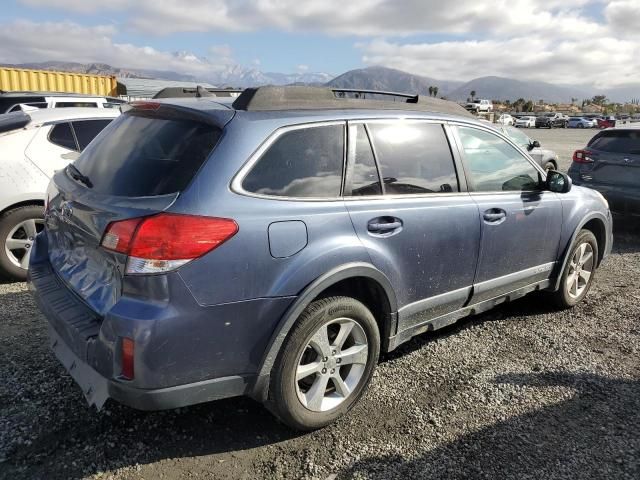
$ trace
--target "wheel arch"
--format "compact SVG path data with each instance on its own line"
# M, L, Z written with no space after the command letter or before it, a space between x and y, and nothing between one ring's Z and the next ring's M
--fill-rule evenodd
M252 396L261 402L267 398L270 373L280 350L291 329L300 315L310 303L317 299L335 295L344 295L353 297L363 302L369 308L378 311L373 312L380 329L382 345L381 352L385 349L389 337L392 335L397 322L397 313L398 307L395 293L388 278L371 264L360 262L342 265L333 269L318 278L305 287L294 302L287 310L278 324L271 337L261 361L255 383L252 389Z
M607 220L604 215L598 212L594 212L582 220L574 231L564 248L562 255L563 260L558 271L554 291L560 287L561 277L568 261L571 248L577 236L581 230L586 229L592 232L596 238L598 245L598 252L597 267L602 261L607 248L607 243L608 239L606 226Z
M42 206L44 207L45 203L45 198L27 198L29 199L22 200L3 207L0 211L0 216L7 212L14 209L27 206L33 205Z

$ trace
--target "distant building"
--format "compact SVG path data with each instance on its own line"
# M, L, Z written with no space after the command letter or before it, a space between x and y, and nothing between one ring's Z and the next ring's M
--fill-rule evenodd
M601 113L605 110L602 106L591 103L587 104L586 104L582 107L582 111L585 113Z

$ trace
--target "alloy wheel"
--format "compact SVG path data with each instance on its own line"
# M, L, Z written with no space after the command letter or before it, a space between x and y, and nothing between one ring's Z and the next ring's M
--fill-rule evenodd
M5 240L5 252L11 263L20 268L25 270L28 268L31 249L35 240L35 236L44 228L44 221L41 219L28 219L19 223L12 228Z
M312 335L297 361L296 380L296 390L299 401L308 409L315 412L323 412L334 409L350 396L363 378L368 358L368 344L365 332L361 325L353 319L347 318L338 318L324 324Z
M593 273L595 262L593 252L593 248L590 243L586 242L579 245L574 252L569 265L569 271L566 278L566 288L569 296L573 299L580 297L585 291L589 284L590 279Z

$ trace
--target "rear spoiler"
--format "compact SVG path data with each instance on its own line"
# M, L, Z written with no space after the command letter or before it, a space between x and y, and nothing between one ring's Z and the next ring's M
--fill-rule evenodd
M120 106L121 113L128 115L141 116L151 118L183 120L191 120L211 125L222 129L235 115L235 110L221 107L217 108L215 103L211 103L211 109L201 109L191 108L181 105L155 101L134 101Z

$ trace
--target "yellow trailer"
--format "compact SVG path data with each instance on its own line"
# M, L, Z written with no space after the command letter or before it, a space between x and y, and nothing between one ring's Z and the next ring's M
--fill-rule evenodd
M115 76L100 75L27 69L8 67L0 67L0 91L7 91L63 92L107 96L117 96L117 84Z

